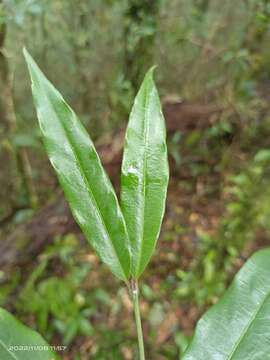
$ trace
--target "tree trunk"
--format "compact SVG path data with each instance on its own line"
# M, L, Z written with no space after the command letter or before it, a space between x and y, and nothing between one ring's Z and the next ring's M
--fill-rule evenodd
M3 21L0 25L0 111L0 158L1 164L3 164L0 177L0 198L1 202L0 213L0 217L5 216L15 208L26 206L35 206L37 201L32 180L31 169L26 149L19 149L12 145L11 139L15 136L17 129L17 124L14 106L11 82L11 78L6 53L4 46L7 30L7 24ZM4 3L0 0L0 6Z
M196 3L197 8L201 9L200 10L200 11L205 12L208 10L210 0L196 0L195 5Z
M154 1L150 0L130 0L124 15L124 32L125 40L124 38L125 48L124 69L125 77L130 83L134 93L136 93L141 83L144 74L153 64L153 58L155 37L157 28L157 21L159 12L160 4L159 0Z

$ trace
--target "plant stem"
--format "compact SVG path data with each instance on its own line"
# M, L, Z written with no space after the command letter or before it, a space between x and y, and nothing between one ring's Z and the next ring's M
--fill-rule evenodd
M141 360L145 360L144 344L142 328L140 311L139 300L139 291L137 281L132 279L130 283L130 286L132 295L133 303L135 318L137 333L138 341L139 355L139 359Z

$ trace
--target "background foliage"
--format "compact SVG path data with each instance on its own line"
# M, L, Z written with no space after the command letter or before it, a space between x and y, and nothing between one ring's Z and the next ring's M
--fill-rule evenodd
M31 96L28 76L21 49L26 46L46 74L76 111L98 145L108 148L106 154L117 148L122 127L126 124L133 97L146 70L153 64L159 65L156 75L167 122L171 174L166 215L159 245L153 262L144 276L141 288L143 298L142 305L148 355L150 359L179 359L193 331L195 321L208 306L216 302L236 271L254 250L269 243L270 143L270 109L269 105L270 79L270 4L268 0L221 1L217 0L161 0L157 1L125 0L82 1L40 0L1 0L0 5L0 155L1 162L0 185L0 303L41 333L50 342L68 344L68 349L61 357L68 359L94 359L108 359L108 348L112 359L133 359L135 348L135 331L130 327L131 305L126 292L109 274L85 245L84 239L75 226L70 226L68 212L54 207L61 195L41 143ZM111 176L117 184L118 171ZM35 234L29 243L28 232ZM11 257L15 248L18 255Z

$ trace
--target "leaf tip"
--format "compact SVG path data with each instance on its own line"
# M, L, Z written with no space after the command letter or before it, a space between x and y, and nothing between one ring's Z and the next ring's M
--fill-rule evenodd
M150 67L146 74L146 77L151 77L149 78L153 79L154 72L157 67L157 65L154 65Z
M28 63L31 58L31 56L25 46L24 46L22 51L25 59L27 63Z
M39 79L43 77L45 78L43 74L33 58L26 48L25 46L23 49L23 53L28 69L29 72L32 85L37 84L38 80Z

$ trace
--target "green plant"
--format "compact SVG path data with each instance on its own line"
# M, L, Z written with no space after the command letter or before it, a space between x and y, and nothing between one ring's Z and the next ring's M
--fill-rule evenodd
M256 152L255 156L247 161L238 173L229 177L230 181L225 189L227 200L224 214L220 222L219 227L217 232L211 235L204 233L200 235L200 243L198 251L198 256L195 257L191 266L191 271L185 273L181 271L179 273L181 281L177 290L177 294L181 297L192 298L193 301L200 305L212 303L224 293L226 286L240 255L244 255L249 254L251 242L259 236L261 241L268 239L269 233L269 222L270 204L268 200L270 189L269 176L270 152L268 148L262 148Z
M183 360L204 360L208 359L231 360L253 360L270 359L269 344L269 321L270 299L270 264L269 260L270 254L270 249L259 251L251 257L240 271L231 285L221 300L206 313L198 323L193 340L184 355Z
M53 352L48 344L42 339L40 335L26 327L5 310L0 308L0 356L1 360L12 360L16 359L21 360L35 360L39 359L46 360L54 360L59 359Z
M76 336L82 335L89 336L93 334L93 328L88 318L96 311L94 304L94 298L91 303L90 295L83 288L83 283L91 268L90 264L82 261L79 262L76 256L76 249L78 252L79 244L77 239L73 234L69 234L63 238L56 238L54 243L46 248L44 253L39 257L39 262L27 280L25 285L19 294L16 307L19 313L24 314L30 314L35 316L38 331L46 336L48 341L57 333L61 333L63 340L63 344L67 345L71 343ZM57 263L64 275L58 276L52 273L52 276L45 276L53 262Z
M128 125L122 166L121 189L121 200L120 205L112 186L102 166L93 144L88 135L74 113L59 93L45 77L29 54L24 50L32 81L32 88L40 126L49 158L57 174L75 218L87 238L101 258L108 266L114 275L125 282L130 291L133 302L137 330L140 360L145 359L139 300L138 280L142 274L152 255L159 233L164 212L168 178L168 167L165 128L159 98L153 79L153 69L149 70L135 100ZM183 356L183 360L228 359L269 359L269 342L267 334L269 332L268 315L270 304L270 265L269 261L270 249L266 249L255 254L241 270L224 296L214 307L207 312L199 322L194 337ZM22 360L40 357L42 359L57 359L45 342L35 333L23 326L4 310L0 310L0 355L2 360L17 359ZM48 295L60 286L67 286L54 277L41 289L41 295ZM46 351L38 352L9 350L9 346L17 346L21 344L28 346L46 346ZM25 291L30 291L36 279L46 266L48 257L34 273ZM186 339L179 338L179 346L186 348ZM81 313L75 309L74 317Z
M138 293L138 281L152 255L160 229L165 206L166 193L168 181L168 169L165 127L158 94L153 79L153 69L149 70L135 100L128 124L122 165L121 188L121 202L119 206L116 195L99 159L92 142L74 113L59 93L45 77L29 54L24 50L32 81L32 88L39 121L45 144L50 160L57 174L75 218L87 238L101 258L115 275L126 283L132 295L137 330L140 359L145 359ZM225 359L228 354L230 359L242 351L248 356L249 340L245 346L245 336L254 327L260 330L264 324L261 323L261 313L268 304L268 296L270 291L268 258L270 249L256 254L243 268L223 299L207 313L199 325L193 341L185 354L183 359L205 359L203 352L214 359L218 354ZM230 327L217 329L217 321L221 320L232 325L233 338L227 341L225 351L221 341ZM212 345L209 347L200 342L210 334ZM254 283L257 278L264 278L263 282ZM267 345L261 351L266 355Z
M102 166L91 140L74 113L65 102L59 93L44 76L26 50L24 52L31 76L33 94L37 110L38 117L46 148L51 162L57 174L71 208L73 215L87 238L101 258L115 275L126 283L130 290L133 300L136 324L137 328L140 358L144 360L144 349L139 306L137 281L143 272L153 252L160 229L165 207L165 202L168 180L168 168L165 127L158 94L153 79L153 67L146 75L136 99L131 113L127 132L122 166L121 187L121 208L111 184Z

